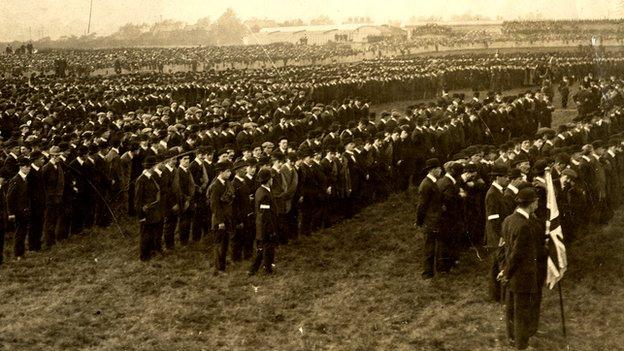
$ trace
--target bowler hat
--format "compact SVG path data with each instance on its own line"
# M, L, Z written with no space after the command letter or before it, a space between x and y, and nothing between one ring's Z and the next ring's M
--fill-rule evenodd
M271 180L271 172L269 169L263 168L258 172L258 180L260 184L266 183L270 178Z
M519 190L515 198L515 202L519 204L525 204L530 203L538 199L537 193L536 192L533 187L529 186Z
M492 169L490 173L493 176L507 176L509 172L507 166L503 164L495 164Z
M436 158L431 158L427 160L425 166L425 171L428 171L434 168L441 167L440 161Z

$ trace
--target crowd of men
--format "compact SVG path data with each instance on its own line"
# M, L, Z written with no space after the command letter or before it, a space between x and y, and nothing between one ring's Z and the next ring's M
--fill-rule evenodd
M622 101L622 81L613 78L600 84L603 101L591 108L593 117L587 117L577 123L562 124L558 129L540 128L535 138L504 143L495 149L483 152L473 145L443 164L436 158L427 160L425 166L426 176L420 186L416 223L423 227L425 235L425 253L422 276L426 280L438 273L450 272L458 262L459 252L476 243L483 244L491 267L487 275L489 300L505 302L507 314L507 332L511 342L519 349L527 348L529 337L537 332L542 290L547 274L548 240L544 235L550 214L546 206L547 173L552 179L560 214L559 218L566 243L570 243L590 224L604 224L612 217L614 212L623 202L624 150L624 113ZM584 79L582 84L588 84L588 79Z
M228 241L234 249L233 259L250 258L254 240L284 242L328 225L393 192L406 190L412 180L422 178L425 160L434 156L444 161L471 144L496 144L535 133L539 127L551 126L550 90L546 86L511 97L494 92L470 99L461 94L444 94L435 102L410 106L406 112L385 112L378 118L369 112L369 103L358 99L329 102L333 95L356 93L379 102L411 96L434 96L445 87L466 87L493 72L517 72L509 86L527 84L520 63L545 60L546 56L498 58L489 68L475 68L491 58L450 57L447 62L427 63L420 59L346 65L318 72L310 68L285 69L281 72L290 74L288 82L276 81L263 71L250 75L194 74L162 76L138 75L77 79L68 78L6 79L2 89L0 136L3 140L3 180L8 203L5 219L10 215L15 234L14 257L52 245L70 235L84 232L95 226L107 227L117 216L139 216L142 224L142 259L148 260L154 252L174 249L176 231L181 245L206 237L219 243L214 268L223 272ZM255 194L258 183L266 183L264 169L271 169L271 188L280 190L276 206L279 237L264 240L254 236ZM579 73L592 65L578 57L559 57L568 72ZM602 96L599 84L589 76L580 84L589 96ZM602 100L576 95L577 105L595 110ZM423 78L435 76L423 72L437 66L443 84L423 84ZM615 59L607 67L610 72L618 69L620 63ZM369 73L360 73L359 83L356 68ZM424 73L400 74L406 70ZM388 66L374 74L381 64Z
M302 62L310 64L321 62L339 62L362 54L362 52L349 46L305 46L283 43L266 45L220 46L204 46L188 48L121 48L99 49L65 49L45 48L33 51L32 44L28 44L29 50L16 50L9 44L5 47L0 64L0 75L28 75L32 73L48 75L50 74L59 75L56 69L56 61L63 60L69 63L64 72L66 75L80 77L91 74L110 74L123 72L141 72L147 71L164 73L175 67L188 71L206 71L214 69L251 68L296 65Z
M624 33L621 19L584 19L582 20L576 19L562 20L537 20L507 21L503 22L501 33L509 37L514 37L518 40L528 39L541 41L554 40L590 40L592 36L601 40L606 39L613 39L622 40Z
M624 69L621 58L594 59L569 53L554 55L537 54L453 56L437 59L385 60L323 67L294 67L271 70L188 73L167 75L137 74L107 77L59 78L5 78L0 89L0 135L2 142L0 181L0 263L6 233L13 233L13 255L16 259L53 246L71 235L90 234L93 227L107 227L122 217L136 218L140 225L139 258L146 261L192 242L205 241L212 249L214 274L224 274L229 263L247 262L249 275L262 268L271 274L276 247L350 217L368 205L420 183L416 221L425 232L424 279L453 270L463 250L483 246L491 263L488 279L492 301L506 300L517 346L522 347L537 327L545 254L538 244L534 259L514 260L518 230L541 231L545 220L545 172L550 172L555 180L563 230L569 241L588 223L605 223L622 201L624 85L618 78ZM557 90L565 107L573 85L575 92L571 97L580 113L575 122L552 128L553 96ZM438 97L433 101L374 115L369 104L414 98ZM535 264L530 285L517 283L528 279L510 266L524 266ZM530 85L521 94L505 95L497 90ZM445 93L446 89L473 88L473 96ZM531 76L525 72L536 64L545 68L542 74Z

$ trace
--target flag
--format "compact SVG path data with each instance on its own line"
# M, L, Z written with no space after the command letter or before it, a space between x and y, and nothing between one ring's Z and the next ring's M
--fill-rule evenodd
M547 171L545 175L547 190L547 199L546 199L549 216L546 222L546 231L548 252L547 267L547 274L546 283L551 290L563 276L567 268L567 261L566 250L563 241L563 235L561 227L559 214L551 172Z

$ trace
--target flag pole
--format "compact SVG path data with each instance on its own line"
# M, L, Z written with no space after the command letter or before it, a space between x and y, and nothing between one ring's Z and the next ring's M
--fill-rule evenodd
M559 300L560 308L561 319L562 325L562 329L564 338L567 338L566 328L565 324L564 309L563 301L562 288L561 286L562 280L560 280L557 285L558 285Z

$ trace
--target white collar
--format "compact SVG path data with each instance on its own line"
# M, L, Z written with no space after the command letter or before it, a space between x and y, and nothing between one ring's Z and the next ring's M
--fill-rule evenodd
M510 183L507 187L507 189L511 190L514 194L517 194L519 190L518 189L518 188L511 184Z
M432 181L434 183L438 182L437 181L437 179L431 174L427 174L427 176L426 177Z
M154 172L159 176L163 173L162 172L160 169L156 168L154 168Z
M175 169L168 164L166 164L165 167L171 172Z
M260 186L264 188L270 193L271 191L271 189L267 186L263 184L263 185Z
M503 187L495 181L492 183L492 187L493 186L501 192L503 192Z
M27 175L25 174L20 170L18 173L22 178L24 180L26 180Z
M34 170L39 171L40 168L35 165L36 164L31 164L31 168L36 169Z
M518 208L514 211L520 214L527 219L531 218L530 217L530 215L524 210L520 208Z

